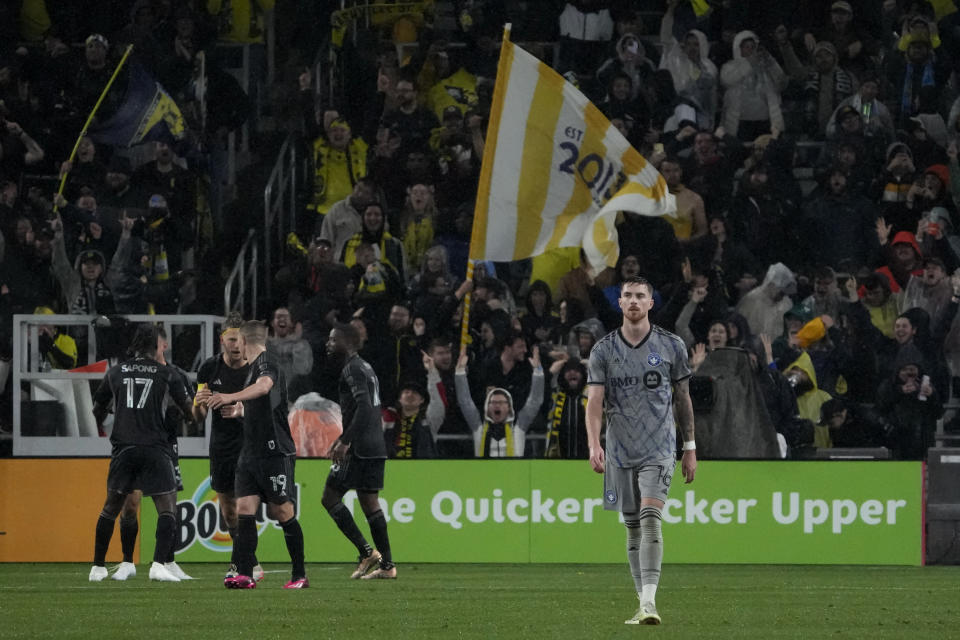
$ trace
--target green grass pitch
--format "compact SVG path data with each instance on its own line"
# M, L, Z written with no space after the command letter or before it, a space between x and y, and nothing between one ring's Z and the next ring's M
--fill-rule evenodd
M399 565L399 580L366 582L348 580L352 565L307 565L312 588L299 592L280 589L288 577L288 566L269 564L267 577L255 591L228 591L222 585L223 566L208 564L182 565L197 580L176 584L149 582L147 564L138 565L138 576L126 582L88 583L89 564L0 564L0 638L261 638L536 638L621 638L641 636L668 638L769 638L773 637L834 638L948 638L960 635L960 567L767 566L665 565L657 602L664 624L659 627L624 626L637 607L626 563L622 565Z

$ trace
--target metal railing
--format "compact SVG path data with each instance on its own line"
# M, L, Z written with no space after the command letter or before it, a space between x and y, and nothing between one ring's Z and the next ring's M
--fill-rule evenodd
M267 297L272 296L272 282L275 266L272 261L282 259L287 235L296 229L297 161L296 146L292 135L288 135L281 146L277 159L264 190L264 238L263 283Z
M97 363L97 331L94 327L98 317L85 315L46 315L16 314L13 318L13 345L12 380L14 392L13 413L13 456L77 456L104 457L110 455L111 446L108 438L99 437L92 416L92 400L89 380L103 380L104 372L84 372L61 370L43 370L39 336L40 325L87 327L88 361L79 366ZM171 352L176 353L176 342L185 332L175 330L182 326L199 326L199 344L187 368L195 369L202 360L215 354L214 327L223 321L222 317L210 315L128 315L113 317L133 322L160 322L166 330ZM48 402L63 411L55 423L48 423L37 413L24 434L23 405L20 396L21 384L27 384L32 400ZM179 453L184 456L206 456L209 448L209 428L204 427L200 435L178 437ZM30 435L37 432L53 432L58 435ZM193 383L197 374L188 371L187 376Z
M250 229L244 242L238 254L233 267L224 288L224 315L228 314L232 311L237 311L246 318L248 309L251 316L256 315L258 302L258 281L259 251L256 239L256 233L254 229ZM233 299L233 292L235 284L238 290L236 300Z

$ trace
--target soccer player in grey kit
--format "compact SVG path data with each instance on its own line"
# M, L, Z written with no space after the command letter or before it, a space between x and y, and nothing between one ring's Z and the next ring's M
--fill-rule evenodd
M621 511L627 530L627 554L640 605L636 614L625 624L661 624L655 601L663 554L661 530L662 514L675 466L676 428L680 429L684 440L681 470L687 484L693 481L697 464L695 449L693 411L689 390L690 371L685 345L679 337L651 324L648 315L654 304L652 285L642 277L631 277L622 282L619 304L623 314L622 327L604 337L594 346L590 354L586 419L591 466L595 472L604 474L604 509ZM600 437L604 408L606 412L606 452L601 445Z

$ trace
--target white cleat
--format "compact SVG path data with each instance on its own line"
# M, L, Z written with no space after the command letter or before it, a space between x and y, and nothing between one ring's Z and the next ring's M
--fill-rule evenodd
M89 582L99 582L105 579L108 575L108 570L103 566L93 566L90 571L89 576Z
M173 582L179 582L180 578L170 572L170 570L162 564L157 562L153 562L149 572L149 579L154 581Z
M132 577L136 576L136 566L130 562L121 562L111 577L113 580L124 581Z
M657 625L661 624L661 619L653 602L641 603L637 613L631 618L625 621L625 624L632 625Z
M264 578L265 572L261 565L257 564L253 569L253 573L252 578L257 582L261 582Z
M185 580L192 580L193 578L185 573L177 564L176 562L169 562L164 564L164 566L169 572L182 581Z

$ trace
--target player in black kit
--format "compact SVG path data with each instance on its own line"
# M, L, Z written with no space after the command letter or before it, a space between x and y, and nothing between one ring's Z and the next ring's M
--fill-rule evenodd
M333 461L321 502L336 524L359 552L358 565L350 577L354 579L396 579L397 568L392 561L386 519L378 503L379 492L383 487L386 452L380 412L379 381L372 367L357 354L360 342L358 331L350 324L338 325L331 331L327 344L327 353L344 359L339 385L339 398L342 415L343 433L331 447L330 456ZM352 515L342 501L344 494L351 489L356 489L359 502L368 522L377 551L369 545L356 524Z
M292 563L292 578L283 587L287 589L300 589L310 586L305 574L303 533L296 516L293 499L295 448L287 420L288 406L285 380L278 366L266 353L266 327L261 321L252 321L242 324L240 331L250 369L243 389L235 394L213 393L205 403L211 411L236 402L243 402L243 443L237 466L235 480L238 514L238 527L236 540L238 569L239 575L224 579L226 588L247 589L256 587L256 582L252 577L257 544L256 515L262 500L268 502L268 515L278 521L284 532L285 540Z
M114 407L114 426L111 434L112 454L107 480L107 496L96 527L94 562L89 575L89 581L102 581L108 573L104 563L116 519L127 495L136 488L153 498L158 514L154 560L149 573L150 580L177 582L181 580L163 565L172 555L176 530L175 514L177 481L175 477L173 439L164 418L167 393L187 417L192 415L190 397L180 378L171 369L157 360L159 329L155 324L138 327L131 349L136 356L110 368L94 397L94 416L100 429L113 401Z
M115 580L124 581L136 575L136 567L133 563L133 555L139 528L138 517L142 494L138 488L126 495L120 517L120 534L123 560L110 577ZM173 451L178 492L183 490L177 451L177 436L184 418L190 421L189 416L182 415L180 409L171 403L166 406L165 417ZM156 361L169 366L189 393L191 383L186 374L180 367L166 361L165 352L170 348L166 332L162 325L157 325L158 340L156 354ZM175 550L172 546L169 556L164 559L164 565L171 573L182 581L191 579L174 560ZM131 349L128 356L133 357L137 354Z
M211 486L216 493L221 513L233 543L230 567L225 577L239 576L237 565L237 504L234 488L236 468L243 442L243 428L242 403L233 403L212 413L209 452ZM222 353L206 360L200 365L197 375L197 394L194 404L194 414L198 421L205 420L207 412L206 402L213 393L234 393L243 390L249 371L249 365L246 359L240 329L243 321L239 314L230 314L224 323L220 337ZM259 582L263 577L263 569L255 563L252 577Z

